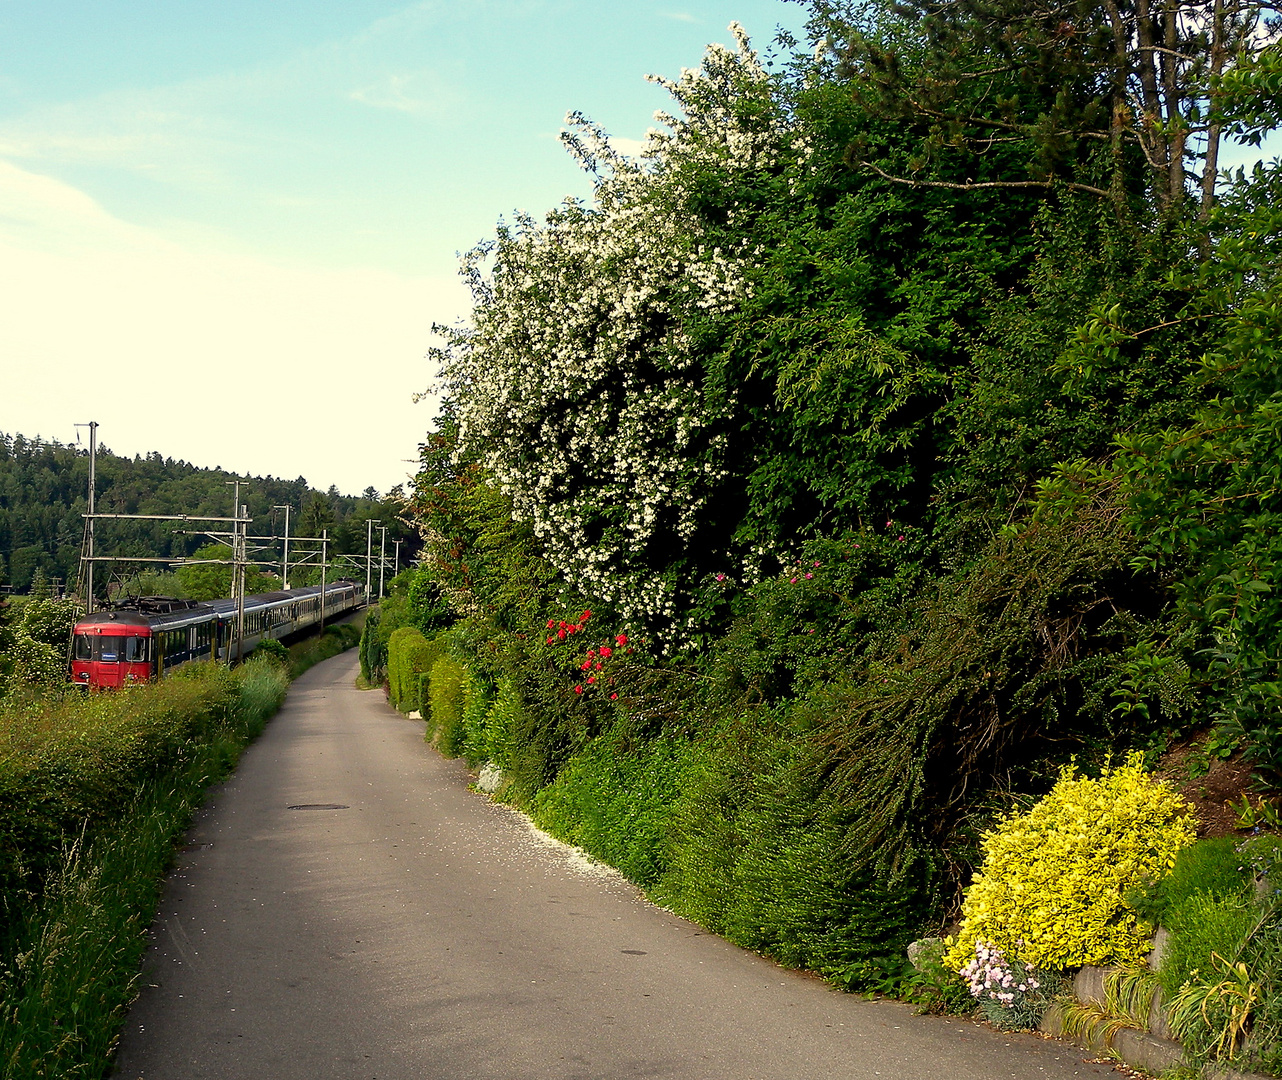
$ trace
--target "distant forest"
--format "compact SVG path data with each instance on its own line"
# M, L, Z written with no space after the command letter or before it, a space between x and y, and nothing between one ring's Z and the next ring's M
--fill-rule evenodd
M180 514L230 517L233 497L228 481L242 480L241 497L253 520L250 531L254 535L282 535L285 515L273 507L291 506L290 535L317 536L328 528L332 553L366 554L366 519L376 519L374 539L377 551L378 525L387 526L387 551L390 559L394 540L401 540L401 565L414 556L418 546L417 533L400 520L400 489L381 494L370 486L359 496L342 495L334 485L325 493L311 488L303 476L293 480L235 474L216 468L203 468L153 452L131 458L116 455L100 444L95 474L98 513ZM18 594L26 593L37 574L75 586L87 504L89 457L85 447L0 433L0 585ZM185 534L198 526L178 522L100 521L95 535L98 554L188 557L210 542L209 536ZM97 573L103 589L114 577L110 563ZM139 567L122 565L113 568L116 579Z

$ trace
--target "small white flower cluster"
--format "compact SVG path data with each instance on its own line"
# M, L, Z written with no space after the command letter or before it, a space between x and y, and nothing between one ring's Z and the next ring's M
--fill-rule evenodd
M744 270L763 255L747 233L737 246L712 238L692 208L698 184L717 177L720 188L733 191L725 176L771 168L792 139L766 75L741 28L735 26L736 50L712 45L700 68L662 82L677 102L679 117L661 116L669 131L653 131L635 160L616 152L601 129L573 113L563 141L595 179L591 204L568 198L541 223L523 213L463 258L462 271L475 299L471 325L444 330L448 345L433 354L458 415L460 453L477 455L539 537L552 564L583 593L613 604L628 622L672 621L676 616L680 592L663 571L695 536L710 496L729 474L719 424L736 407L732 390L709 402L690 323L733 311L748 293Z
M976 957L961 969L961 975L973 997L992 1001L1007 1009L1015 1008L1019 995L1039 990L1041 985L1035 973L1020 960L1007 958L1002 950L990 942L976 941Z

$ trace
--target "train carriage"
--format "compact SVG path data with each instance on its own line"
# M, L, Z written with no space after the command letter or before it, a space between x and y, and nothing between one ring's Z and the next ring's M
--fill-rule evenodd
M229 599L201 603L148 596L81 618L72 630L71 678L74 683L97 688L112 688L155 679L174 668L190 661L217 659L225 662L248 653L265 639L283 639L317 624L321 620L320 586L244 597L244 637L237 643L237 603ZM364 590L357 582L341 580L325 585L325 617L329 619L350 611L365 603Z

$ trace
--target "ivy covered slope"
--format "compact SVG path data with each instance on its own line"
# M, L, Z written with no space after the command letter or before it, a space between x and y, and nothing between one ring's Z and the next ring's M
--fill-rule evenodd
M590 121L573 116L564 141L594 179L595 197L506 225L463 260L475 308L436 356L448 394L410 503L425 540L422 568L403 577L361 651L368 678L393 671L397 701L422 710L440 746L503 770L505 791L555 831L608 858L669 903L735 940L853 987L892 985L905 976L904 944L957 914L985 828L1017 798L1045 795L1071 757L1084 770L1215 722L1265 770L1282 767L1276 708L1277 440L1276 170L1269 166L1216 186L1215 162L1192 151L1276 126L1278 62L1269 27L1246 5L1189 25L1151 113L1149 41L1163 12L1083 4L1079 22L1118 33L1060 34L1061 18L995 3L853 7L813 2L813 48L771 70L740 31L667 86L674 104L637 158L623 157Z

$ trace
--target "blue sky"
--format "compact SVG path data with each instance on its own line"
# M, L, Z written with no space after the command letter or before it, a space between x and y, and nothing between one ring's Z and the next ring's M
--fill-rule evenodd
M567 110L581 109L623 140L640 140L667 95L643 77L697 65L708 41L730 41L727 25L736 18L767 51L780 24L800 33L805 10L776 0L668 4L522 0L397 3L386 0L222 0L218 4L178 0L0 0L0 296L0 349L8 376L0 404L0 429L69 440L76 422L99 420L104 441L118 452L161 451L199 464L294 476L352 491L371 483L382 491L405 478L432 408L409 400L431 380L425 360L432 322L462 318L468 305L455 277L456 253L492 233L496 220L518 208L539 212L589 187L557 140Z
M0 0L0 424L0 430L70 440L79 421L99 420L104 441L119 453L159 451L200 464L293 477L354 493L369 484L385 491L412 472L417 443L430 424L432 403L410 400L429 385L430 326L464 317L468 301L456 277L456 253L491 235L496 221L518 208L538 213L589 187L557 140L567 110L580 109L622 140L640 140L667 95L643 76L697 66L708 41L730 42L730 20L741 22L764 52L781 24L801 37L805 8L782 0L641 0L423 0Z

